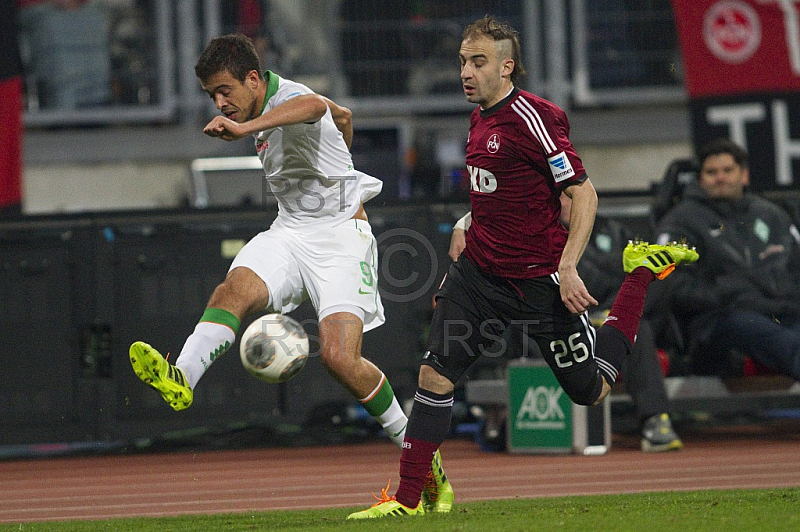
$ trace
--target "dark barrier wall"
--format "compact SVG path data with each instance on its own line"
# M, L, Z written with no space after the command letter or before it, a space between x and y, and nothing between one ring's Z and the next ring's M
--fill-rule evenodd
M324 421L325 413L354 401L327 374L315 357L294 380L282 385L266 385L246 374L239 361L237 345L215 362L196 389L194 406L177 413L134 376L128 360L128 346L142 339L175 358L197 322L214 287L222 280L239 245L270 225L274 212L217 211L184 213L130 213L25 219L0 225L0 302L0 335L4 348L0 361L0 445L49 442L127 441L195 431L216 431L245 426L290 423L308 428ZM370 220L380 247L379 277L388 324L365 334L363 353L385 370L401 400L412 396L433 294L449 263L447 252L452 223L467 210L464 206L370 208ZM307 303L291 314L303 323L313 340L317 331L313 311Z

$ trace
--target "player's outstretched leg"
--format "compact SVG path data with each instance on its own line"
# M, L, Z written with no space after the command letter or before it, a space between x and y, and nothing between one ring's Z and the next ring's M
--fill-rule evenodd
M420 515L424 515L425 509L422 501L420 501L416 508L410 508L396 501L395 496L389 496L388 492L391 481L389 481L386 488L382 489L380 497L373 495L378 501L377 503L368 509L350 514L346 519L360 519L379 518L389 516L404 516L408 515L413 516Z
M642 241L630 241L623 251L623 265L625 273L631 273L636 267L644 267L652 271L657 279L663 279L672 273L677 265L697 261L699 256L695 249L684 243L672 242L665 245L657 245Z
M178 411L189 407L193 400L193 392L181 370L168 362L156 349L143 342L136 342L131 345L129 352L131 364L138 378L159 392L164 399L174 410Z
M623 251L623 269L628 274L620 288L603 326L597 331L595 346L595 358L604 381L596 403L603 399L610 391L618 375L624 360L634 344L642 315L649 284L657 279L663 279L672 273L677 265L695 262L699 257L695 249L685 244L674 242L663 245L652 245L645 241L630 241Z
M422 503L426 512L431 512L446 513L452 510L454 499L454 491L443 469L440 451L437 449L434 455L431 465L431 470L428 475L422 494Z

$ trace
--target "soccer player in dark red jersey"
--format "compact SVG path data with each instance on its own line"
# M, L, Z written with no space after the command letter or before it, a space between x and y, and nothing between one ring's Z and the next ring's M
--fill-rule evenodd
M467 229L464 253L452 264L438 293L426 351L419 373L418 387L403 444L398 491L390 498L386 492L377 505L349 516L354 519L425 513L420 498L430 471L431 458L446 437L450 424L454 385L480 354L487 353L508 325L517 325L538 347L566 393L578 405L596 405L608 394L635 339L649 282L667 276L678 263L697 261L697 253L685 245L656 246L641 242L628 244L623 256L623 270L628 273L604 325L595 332L585 311L596 302L578 274L577 265L592 231L597 205L597 195L569 138L569 125L565 112L551 102L513 86L524 72L520 60L520 45L515 30L487 16L466 27L460 49L461 79L467 100L478 105L472 114L465 158L471 181L471 214L458 222ZM568 232L559 220L562 192L572 200Z

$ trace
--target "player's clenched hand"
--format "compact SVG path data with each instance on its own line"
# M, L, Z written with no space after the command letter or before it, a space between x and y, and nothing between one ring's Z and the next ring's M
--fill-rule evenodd
M563 272L559 272L561 298L565 305L572 314L579 314L587 310L591 306L599 304L589 293L576 270L567 273Z
M207 135L229 141L239 139L247 135L247 133L243 125L233 121L223 116L216 116L206 125L203 131Z

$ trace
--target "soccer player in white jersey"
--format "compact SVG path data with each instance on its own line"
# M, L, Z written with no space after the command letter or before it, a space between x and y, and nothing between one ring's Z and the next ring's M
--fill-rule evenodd
M194 388L212 362L233 344L241 322L248 315L269 310L284 314L310 298L319 318L320 359L333 377L348 390L381 425L398 447L402 444L407 420L382 370L361 356L362 334L384 323L383 309L377 285L377 247L363 204L381 191L381 181L354 169L349 149L353 133L351 111L313 92L307 87L262 70L253 43L243 35L230 35L213 39L200 56L194 72L222 115L214 117L204 128L205 134L230 141L252 135L270 187L279 202L279 214L270 229L253 237L236 256L224 281L215 289L194 332L188 338L174 366L145 342L135 342L130 349L131 363L138 377L157 390L176 411L191 406ZM441 457L434 456L424 499L430 511L448 512L452 508L453 492L441 468Z

